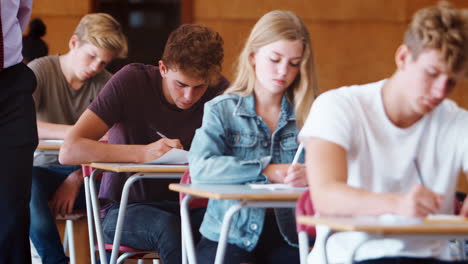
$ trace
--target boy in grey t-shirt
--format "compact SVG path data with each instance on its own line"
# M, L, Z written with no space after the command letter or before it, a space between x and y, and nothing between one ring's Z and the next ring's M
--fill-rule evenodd
M57 55L39 58L28 64L36 76L37 86L33 96L36 104L38 133L39 139L63 139L68 131L105 84L110 79L111 74L103 69L114 57L125 57L127 52L127 42L119 23L109 15L99 13L84 16L77 27L69 42L70 51L63 55ZM62 166L58 164L56 156L51 159L43 159L41 163L45 166L33 166L31 200L30 204L31 216L30 237L44 264L51 263L68 263L68 259L64 253L55 223L55 215L60 214L70 214L74 208L84 208L84 195L82 185L83 180L80 166Z

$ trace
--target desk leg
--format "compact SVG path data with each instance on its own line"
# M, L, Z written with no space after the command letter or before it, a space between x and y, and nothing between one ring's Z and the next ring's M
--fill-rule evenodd
M328 264L329 263L328 259L327 243L330 236L334 234L334 233L330 228L326 227L326 229L322 238L323 239L317 240L315 242L316 244L323 249L323 251L321 255L323 256L323 262L324 264Z
M140 180L143 177L136 174L130 176L125 183L122 193L117 220L113 244L111 257L110 264L114 264L117 263L118 253L119 255L119 249L121 237L124 221L128 199L130 188L132 184L136 181Z
M238 212L241 208L245 206L245 202L240 202L238 203L233 205L227 210L222 223L220 238L218 244L216 255L215 264L222 264L224 259L225 250L227 245L228 239L228 234L233 215Z
M95 226L96 234L98 245L100 261L101 264L107 264L106 252L104 247L104 243L103 234L100 216L99 211L99 204L94 180L95 176L103 172L103 170L97 169L95 169L92 173L90 177L90 194L91 198L94 222Z
M91 203L89 180L89 176L84 178L85 197L86 205L87 219L89 238L90 252L91 260L91 264L96 264L95 250L94 239L94 233L93 229L94 227L92 210Z
M357 252L360 247L364 244L370 240L374 239L381 238L380 235L376 235L378 236L372 238L368 237L366 238L368 239L364 239L358 243L352 251L350 258L347 263L349 264L353 264L355 263L354 260Z
M189 206L190 202L192 198L191 195L187 194L182 201L180 210L181 215L182 251L183 263L186 264L187 256L190 264L196 264L196 257L194 243L193 238L190 221Z

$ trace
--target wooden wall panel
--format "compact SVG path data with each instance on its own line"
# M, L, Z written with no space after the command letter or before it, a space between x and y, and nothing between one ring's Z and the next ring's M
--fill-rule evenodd
M68 44L69 40L73 33L81 18L81 16L49 16L45 15L41 17L47 27L47 33L44 38L44 40L49 46L49 54L51 55L60 53L61 54L67 53L69 49Z
M389 24L369 23L349 23L345 24L339 23L315 23L309 26L314 49L318 72L318 80L321 92L345 85L364 83L375 81L390 75L394 71L393 54L401 39L401 33L402 27Z
M335 0L331 1L315 0L294 0L290 1L276 0L239 0L223 1L201 0L194 0L194 14L195 20L202 19L252 19L256 20L268 11L276 9L287 10L291 10L295 12L304 19L349 21L350 20L357 20L400 21L404 19L406 9L405 0L380 1L370 0L356 0L352 1L348 0Z
M31 18L39 17L43 20L47 28L47 32L44 39L49 46L49 55L60 53L62 54L68 51L68 42L75 28L83 15L91 12L92 4L92 0L75 0L71 1L53 0L42 0L38 1L33 1L33 8Z
M33 1L33 13L36 15L52 15L63 16L65 15L80 16L87 13L91 11L92 0L74 0L70 1L56 0L41 0L37 1Z

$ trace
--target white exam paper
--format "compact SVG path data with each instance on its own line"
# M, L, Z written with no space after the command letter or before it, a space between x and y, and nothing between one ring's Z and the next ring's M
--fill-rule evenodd
M296 187L286 184L247 184L253 189L261 189L278 190L282 190L286 189L293 190L291 189L301 190L305 190L309 187Z
M188 151L174 148L167 152L162 156L159 158L149 162L144 163L146 164L188 164Z

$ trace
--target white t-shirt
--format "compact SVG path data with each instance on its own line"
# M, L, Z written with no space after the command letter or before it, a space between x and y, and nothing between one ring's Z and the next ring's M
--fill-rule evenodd
M468 112L458 107L453 101L446 99L435 109L410 127L403 129L396 127L388 118L384 110L381 93L385 80L374 83L357 86L344 87L326 92L317 98L312 107L308 118L299 136L303 138L310 137L320 138L338 144L347 150L348 174L347 183L352 186L375 192L407 192L415 185L420 183L417 173L414 160L417 159L424 182L429 189L446 196L439 213L451 214L454 210L454 196L458 175L461 170L468 171ZM355 259L360 260L396 256L431 257L443 259L450 259L446 240L411 239L379 239L365 243L358 251ZM327 246L329 260L333 263L340 263L348 258L351 249L361 240L366 238L366 233L346 232L333 235L329 240ZM315 247L309 258L310 263L321 263L323 249ZM317 240L322 239L324 228L319 226L317 230Z

